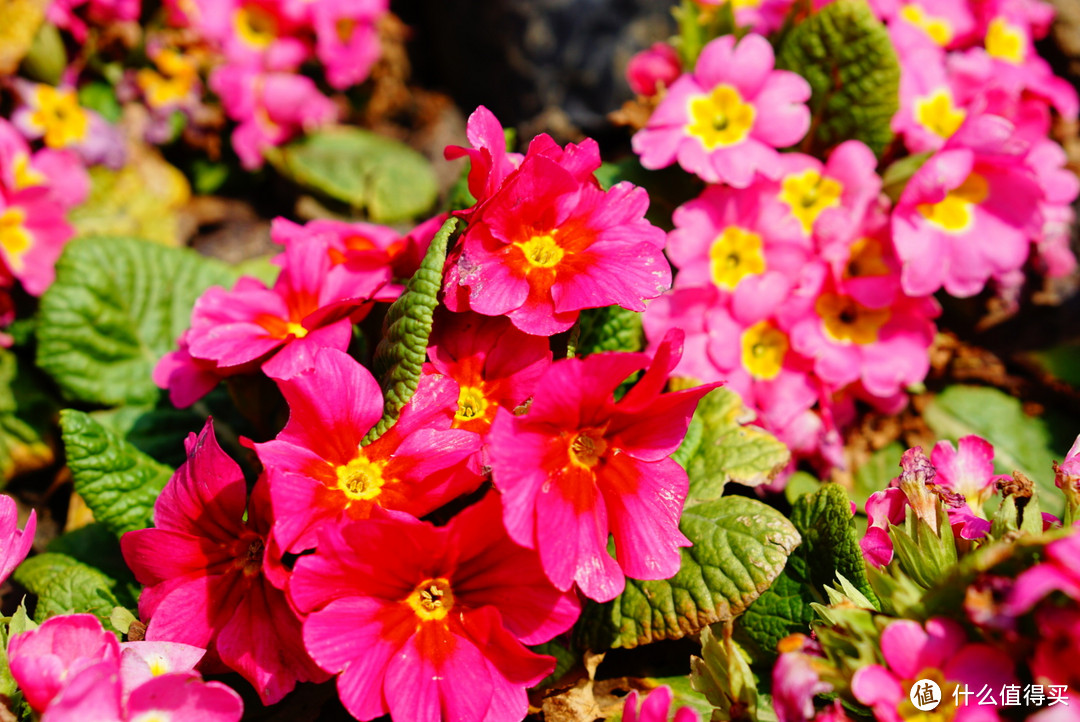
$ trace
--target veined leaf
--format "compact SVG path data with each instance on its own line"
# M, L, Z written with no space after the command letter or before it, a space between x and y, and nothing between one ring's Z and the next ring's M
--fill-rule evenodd
M63 554L45 553L30 558L17 567L12 577L38 598L33 617L39 623L51 617L68 613L91 613L98 617L106 627L114 609L120 605L113 591L115 582L102 572Z

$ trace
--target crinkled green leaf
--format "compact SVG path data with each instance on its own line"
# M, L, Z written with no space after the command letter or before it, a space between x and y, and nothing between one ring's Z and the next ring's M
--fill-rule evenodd
M618 647L632 647L663 639L678 639L717 621L731 619L746 609L777 577L800 539L795 527L778 511L758 501L738 496L728 496L685 509L679 528L694 544L682 550L681 569L669 580L645 581L627 579L625 591L613 601L588 606L578 627L581 645L596 650Z
M824 597L824 586L836 583L837 574L841 574L864 595L876 604L877 600L867 578L865 563L856 533L848 495L839 484L825 484L816 492L804 495L793 505L791 520L802 536L803 544L798 553L806 559L810 580L820 595Z
M65 555L100 571L115 582L113 589L122 604L134 607L137 602L141 587L124 561L118 537L104 523L97 521L67 532L51 540L47 547L47 551Z
M728 389L720 388L712 391L701 400L692 420L685 440L672 457L687 470L690 481L688 504L716 499L722 495L725 484L730 481L749 486L756 486L770 481L785 467L790 458L790 452L784 444L760 428L742 425L753 416L745 408L739 396Z
M174 471L168 467L160 464L138 450L113 431L108 430L85 413L68 409L61 412L61 427L68 463L73 475L75 488L93 512L96 520L104 524L116 535L132 530L146 528L152 524L154 502Z
M369 443L386 431L398 418L400 411L416 391L431 331L434 311L437 306L448 242L457 225L456 219L450 217L435 235L419 268L410 280L405 291L391 306L387 312L384 334L375 351L373 362L376 376L380 378L384 396L384 415L365 438L364 443Z
M428 161L419 153L402 143L366 130L350 127L337 127L311 133L267 156L277 170L300 185L317 191L365 212L373 222L389 223L418 217L428 211L435 202L438 190L436 178Z
M715 709L710 719L757 722L758 698L757 682L749 666L747 655L734 640L729 626L721 628L707 627L701 633L702 656L691 658L691 684L693 688L702 692Z
M836 0L794 27L785 37L777 52L776 67L799 73L809 81L813 94L809 104L813 118L811 129L813 150L822 152L848 139L862 140L879 156L892 140L891 120L899 108L899 62L885 26L876 19L865 0Z
M1053 461L1064 459L1064 451L1055 451L1052 429L1045 418L1029 416L1024 412L1020 401L994 388L958 385L947 388L930 402L923 415L926 422L938 436L956 442L959 438L969 434L976 434L993 444L995 454L994 461L996 473L1010 473L1017 469L1034 480L1039 490L1041 510L1060 516L1064 507L1063 497L1054 484Z
M820 600L814 596L805 557L797 550L788 559L783 571L774 582L736 621L736 632L739 640L757 660L767 660L775 657L779 641L794 633L808 633L810 624L815 617L810 604Z
M44 553L30 558L17 567L13 576L16 581L37 597L33 619L39 623L51 617L68 613L92 613L107 625L115 607L121 606L113 590L115 582L102 572L65 555L56 553Z
M161 392L151 378L153 367L164 354L173 349L180 334L189 326L191 310L196 299L211 285L231 286L235 276L226 265L186 249L168 248L134 239L101 237L75 240L66 247L57 265L56 280L41 299L37 357L39 366L53 378L67 399L100 405L153 404Z
M582 312L579 319L579 333L574 355L582 357L595 353L610 351L640 351L644 345L642 314L616 306L610 306L602 308L588 309Z
M169 407L156 408L145 406L125 406L117 408L92 412L91 417L106 428L114 432L140 451L162 463L176 468L187 459L183 443L188 434L200 431L206 421L206 417L190 409L177 409ZM214 412L215 424L220 426L221 418Z

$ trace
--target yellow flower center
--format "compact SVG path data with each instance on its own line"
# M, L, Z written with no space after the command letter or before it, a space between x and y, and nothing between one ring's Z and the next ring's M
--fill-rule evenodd
M406 600L407 603L421 620L428 621L437 621L445 618L454 605L454 597L447 579L440 577L426 580L416 587Z
M786 334L767 321L762 321L747 329L741 336L742 365L750 375L759 380L771 380L779 374L789 347L789 341Z
M709 250L711 277L718 287L733 290L742 279L750 275L763 273L766 267L763 251L763 242L760 235L735 226L729 226L715 239Z
M1010 63L1019 65L1024 62L1026 54L1026 45L1025 38L1021 30L1004 19L999 17L990 22L985 40L986 51L990 56Z
M153 656L148 666L153 677L160 676L169 673L171 670L165 657L159 654Z
M850 297L825 292L817 301L815 307L816 312L822 319L826 333L832 340L843 343L854 343L860 345L872 344L877 341L879 330L889 320L890 314L888 309L872 309L860 304Z
M20 190L25 188L43 184L47 180L44 175L33 168L30 164L30 158L27 154L19 153L14 158L14 171L15 189Z
M336 467L337 487L351 500L371 500L378 496L386 482L381 471L386 464L370 461L360 452L356 457L343 466Z
M959 187L949 192L945 199L935 204L921 204L917 206L918 211L933 225L947 232L960 233L970 230L974 220L974 207L987 199L989 192L989 184L983 176L972 172Z
M882 245L877 240L867 237L863 237L854 242L851 247L849 259L844 272L844 279L860 278L889 275L890 269L884 259L884 251Z
M553 230L548 233L531 236L526 242L514 244L520 248L529 264L534 267L541 268L551 268L557 265L565 255L565 251L554 238L558 230Z
M234 26L242 41L251 47L260 50L267 48L277 37L279 30L277 20L273 14L261 7L254 5L245 5L235 11L234 20Z
M25 221L25 212L19 208L9 208L0 217L0 245L3 249L9 265L14 272L21 272L25 267L25 255L32 246L33 240L30 234L23 225Z
M573 462L579 466L586 468L592 468L597 464L607 451L608 445L601 429L586 429L579 432L574 438L569 447L570 457Z
M173 718L172 714L163 713L156 711L148 711L131 718L131 722L170 722Z
M900 17L927 33L932 40L940 46L945 47L952 41L954 32L951 26L946 19L929 15L921 6L914 4L909 4L900 9Z
M830 178L824 178L817 172L811 169L799 174L787 175L782 182L782 189L779 196L780 200L789 206L793 215L798 219L805 233L809 234L816 220L824 210L839 205L843 189L842 183Z
M467 386L460 387L458 402L458 409L454 418L462 422L485 416L489 409L490 403L480 388Z
M727 84L720 84L707 94L694 97L688 102L691 121L686 127L686 132L699 138L705 149L711 151L719 147L726 147L738 144L747 138L755 122L756 110L751 104L744 102L738 90Z
M291 334L298 339L303 338L307 335L308 331L302 324L290 321L286 323L286 330L288 334Z
M959 128L966 118L966 111L956 107L950 92L942 87L929 95L915 99L915 120L928 130L944 139L950 138Z
M64 148L83 140L87 134L89 122L86 112L80 107L74 90L62 90L44 84L37 86L34 103L35 110L31 115L32 124L43 130L45 143L49 148Z

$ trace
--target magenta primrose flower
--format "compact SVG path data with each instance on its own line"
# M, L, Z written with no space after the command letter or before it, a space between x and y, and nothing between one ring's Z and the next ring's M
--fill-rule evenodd
M171 478L155 504L154 527L125 533L120 542L125 560L144 589L139 601L140 616L147 621L146 640L178 642L210 650L216 659L248 679L266 705L279 701L300 681L323 681L326 677L308 657L301 643L300 621L272 577L269 537L272 522L266 479L258 481L248 501L245 481L239 466L220 449L214 435L212 420L208 420L200 435L191 434L186 443L188 459Z
M18 565L25 559L31 548L36 530L36 511L31 510L23 529L18 529L18 508L14 499L6 495L0 495L0 582L6 580Z
M682 74L681 65L678 54L670 44L663 42L657 42L647 49L636 53L629 61L626 72L629 86L637 95L648 96L656 95L660 87L667 88Z
M470 133L481 142L471 156L488 154L491 164L486 178L477 175L475 184L481 193L493 190L469 216L469 224L446 273L445 302L450 311L472 310L485 316L507 316L518 328L530 334L548 336L570 329L582 309L616 305L636 311L645 310L644 300L654 298L671 286L670 267L662 254L666 234L644 218L649 202L647 191L624 182L602 191L593 173L601 166L598 145L591 139L561 149L547 134L535 137L519 167L510 171L495 190L488 187L511 163L504 153L492 155L490 149L504 143L501 125L482 107L470 119Z
M495 487L503 494L505 524L511 539L538 552L548 578L563 591L577 584L585 595L600 602L610 600L623 591L626 575L639 579L665 579L677 572L681 561L679 547L691 545L677 526L689 485L685 469L669 458L681 442L699 399L719 383L673 393L660 393L682 352L682 333L674 330L652 359L641 353L605 353L554 362L542 377L528 412L520 417L500 408L489 436L489 451ZM617 386L632 373L647 368L644 378L617 403L611 398ZM614 535L618 562L607 553L608 535Z
M554 670L554 659L531 652L524 645L540 644L571 627L581 610L575 593L559 592L547 579L535 553L513 543L502 526L499 495L490 493L485 499L462 512L442 528L398 514L321 527L317 551L298 560L289 587L290 597L305 617L303 636L308 652L325 671L338 674L337 687L344 706L356 718L368 721L389 713L394 719L434 722L447 719L517 722L528 712L526 690Z
M796 144L809 130L810 112L805 104L812 94L807 80L792 72L774 69L773 47L760 35L750 34L737 43L733 35L722 36L708 43L701 52L694 70L675 81L643 129L633 137L633 147L644 167L651 169L666 167L677 160L680 166L710 183L726 183L738 188L748 188L756 173L776 178L779 156L776 149Z
M900 722L920 714L909 699L910 689L915 682L927 679L935 682L941 690L941 701L934 713L959 721L970 720L998 720L997 713L991 708L974 703L975 697L969 699L953 693L958 685L965 685L973 696L985 685L998 692L1003 685L1016 683L1013 660L1001 650L986 644L969 642L962 626L953 620L939 617L928 620L924 626L915 621L902 619L893 622L882 632L880 646L885 664L874 664L859 669L852 678L851 689L856 699L872 708L876 719L886 722Z

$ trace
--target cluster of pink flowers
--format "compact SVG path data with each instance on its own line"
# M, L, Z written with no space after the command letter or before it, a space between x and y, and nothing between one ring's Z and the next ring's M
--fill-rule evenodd
M1076 177L1064 168L1064 151L1048 137L1052 110L1071 120L1077 116L1076 93L1032 50L1032 41L1045 33L1052 9L1038 0L871 3L891 34L901 63L901 102L892 127L908 152L928 154L894 204L883 193L875 153L858 141L841 142L822 160L782 148L798 144L810 129L809 84L795 73L774 69L773 47L758 33L774 30L792 2L736 3L735 18L753 31L740 40L724 35L706 44L692 69L682 69L672 48L654 45L629 64L630 84L642 94L655 94L656 109L632 142L643 166L654 170L676 163L708 184L703 193L675 210L667 251L677 271L672 291L649 305L644 321L652 349L671 327L684 329L689 350L675 373L704 381L725 380L759 416L759 423L823 469L844 463L839 429L853 416L855 400L892 414L906 404L906 388L925 379L939 307L931 294L941 289L954 296L973 296L992 283L1000 295L1014 300L1029 260L1048 276L1064 275L1076 265L1067 245L1071 206L1080 191Z
M95 615L71 614L49 618L38 627L11 637L7 650L10 672L28 704L43 722L133 722L150 719L166 722L184 722L195 719L211 722L239 722L243 712L242 700L234 690L218 682L204 682L194 668L205 655L205 649L181 643L141 641L119 643L115 634L105 630Z
M385 413L379 381L348 351L355 321L377 303L397 299L445 217L428 220L406 237L379 226L318 221L300 226L278 219L272 233L285 247L274 288L244 278L230 291L212 288L197 303L179 348L159 363L156 376L177 404L190 404L228 375L262 373L274 379L289 409L288 423L272 440L250 444L263 469L248 497L240 468L218 447L211 422L188 442L188 459L157 499L154 528L127 533L121 541L126 561L146 588L139 602L148 640L178 642L209 649L203 670L222 664L248 678L267 704L281 699L298 681L336 678L342 702L356 718L515 720L527 713L526 689L552 672L555 660L526 649L568 630L580 613L579 594L604 602L622 593L626 578L663 579L677 572L685 539L677 527L688 488L687 474L670 456L681 443L699 399L716 384L665 394L665 386L682 353L682 334L674 331L650 354L626 352L553 360L549 336L569 329L584 309L617 305L638 311L670 285L664 233L644 219L648 195L626 182L603 191L594 176L600 160L593 140L562 148L545 135L535 138L524 155L506 152L502 126L482 107L467 124L471 148L448 148L449 157L470 156L469 186L478 203L458 213L464 227L447 254L442 291L417 389L392 426L372 441L367 436ZM440 527L420 519L461 505L471 503ZM639 381L617 402L616 387L640 371Z
M224 0L172 0L166 4L171 22L178 26L192 28L221 55L223 61L210 72L209 88L220 97L227 115L238 124L232 135L232 145L246 169L262 166L264 149L282 144L303 131L337 120L338 108L311 77L300 73L301 66L315 59L322 67L322 76L332 89L342 90L364 81L381 52L376 23L387 10L388 0ZM166 91L164 97L150 104L177 108L198 81L190 62L164 48L152 56L161 73L151 72L139 86L150 102L155 90ZM184 81L171 86L160 79Z
M89 190L89 178L79 158L70 150L47 147L34 151L11 123L0 118L0 326L7 326L15 318L15 307L11 294L17 282L29 294L40 296L53 281L55 263L67 241L74 235L74 229L65 219L67 211L84 200ZM0 343L11 342L4 336Z

